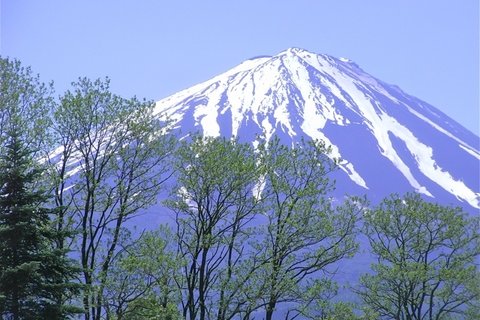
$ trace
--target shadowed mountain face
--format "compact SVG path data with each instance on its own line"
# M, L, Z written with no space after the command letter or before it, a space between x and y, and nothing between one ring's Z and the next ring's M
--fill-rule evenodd
M472 213L478 213L480 205L480 138L472 133L434 107L401 91L398 87L383 82L366 73L350 60L312 53L298 48L292 48L271 57L255 57L216 77L157 102L156 111L160 117L167 116L174 121L174 126L184 133L199 132L211 136L237 136L242 141L254 142L258 134L269 140L275 134L287 145L302 137L320 139L332 146L332 157L340 158L340 169L334 177L337 181L337 195L352 194L365 194L375 203L392 192L417 191L430 200L449 205L459 205Z

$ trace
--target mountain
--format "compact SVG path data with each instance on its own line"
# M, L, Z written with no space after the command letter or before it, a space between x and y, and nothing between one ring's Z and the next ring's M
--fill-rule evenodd
M445 204L460 205L470 212L478 212L480 205L480 138L431 105L404 92L396 86L388 84L368 74L356 64L348 59L313 53L299 48L291 48L273 56L261 56L250 59L220 75L157 102L156 113L162 117L168 116L173 122L175 127L185 133L197 131L210 136L236 136L242 141L254 142L257 134L269 139L274 135L279 136L283 142L289 144L301 137L323 140L332 147L332 156L341 158L340 169L336 176L338 197L347 194L365 194L375 203L392 192L416 191L433 200Z

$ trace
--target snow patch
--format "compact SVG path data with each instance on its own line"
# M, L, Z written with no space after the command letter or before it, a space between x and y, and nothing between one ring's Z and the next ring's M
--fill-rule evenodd
M231 118L232 134L238 136L239 129L253 124L259 128L268 141L280 129L293 139L303 133L315 139L323 140L326 144L332 146L332 157L341 158L342 145L332 145L332 137L327 137L323 131L327 123L342 126L348 125L354 121L346 116L351 111L367 129L376 140L379 152L378 156L386 157L416 191L429 196L433 196L427 187L432 184L423 185L419 182L428 179L459 199L467 202L475 208L480 208L480 194L470 189L461 181L454 178L454 173L447 172L435 161L432 148L428 146L428 142L419 140L406 124L401 123L388 114L388 106L381 105L376 100L379 94L392 101L395 107L406 107L408 111L447 137L455 140L464 151L480 160L480 152L457 137L451 131L445 128L447 121L439 122L435 117L434 109L428 108L428 117L408 106L409 97L388 88L392 88L364 72L347 58L334 59L326 55L317 55L298 48L292 48L272 57L263 57L247 61L232 69L203 83L182 91L157 103L155 112L169 117L178 127L191 107L190 101L208 98L204 104L197 104L193 112L196 123L203 128L206 135L218 136L221 132L217 114L230 110ZM355 184L368 189L365 179L355 169L355 164L349 159L342 159L339 166ZM399 154L393 144L392 135L403 142L407 150L406 154ZM409 168L405 157L412 158L416 166ZM340 112L335 103L340 103L350 110ZM318 83L312 82L312 74L327 92L322 92Z
M451 133L435 123L423 115L416 111L414 109L403 103L402 103L407 109L410 112L436 129L444 134L450 138L453 139L461 144L460 146L463 148L465 147L472 149L470 150L474 150L474 148L462 140L458 138ZM437 116L439 115L434 114Z
M475 149L470 149L470 148L465 146L461 144L459 144L459 147L466 151L468 153L473 156L479 160L480 160L480 154L479 152L474 150Z
M390 160L405 177L411 185L416 191L427 195L433 197L429 191L416 180L411 171L395 150L389 137L389 131L403 141L415 160L422 174L459 199L466 201L474 207L480 208L478 200L480 194L476 193L467 187L462 181L454 179L450 173L444 170L434 161L432 149L418 140L412 132L392 117L383 112L378 113L378 106L374 100L359 89L363 87L363 84L338 72L332 72L330 69L330 74L334 77L339 86L343 88L359 108L361 113L368 121L365 122L370 128L373 135L376 139L381 153Z

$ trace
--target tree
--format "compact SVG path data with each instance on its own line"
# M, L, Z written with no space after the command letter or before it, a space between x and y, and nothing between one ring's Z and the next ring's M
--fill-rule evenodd
M242 302L235 300L248 283L240 280L246 275L240 275L236 272L242 264L252 258L247 247L249 225L255 215L259 200L254 191L260 177L252 146L223 138L217 138L194 136L179 147L174 164L176 183L176 187L167 204L176 214L178 253L183 262L181 274L183 279L178 281L182 294L182 314L184 318L195 319L231 319L234 315L239 313Z
M66 296L77 288L72 279L78 270L66 256L64 251L54 249L54 245L57 235L49 217L54 210L45 207L48 197L44 190L37 188L41 173L35 165L31 156L32 152L23 145L20 135L21 128L10 123L9 136L0 158L0 254L1 258L0 263L0 314L7 318L16 319L63 319L69 314L75 312L75 308L64 304Z
M181 262L176 255L176 246L170 226L163 225L157 230L145 232L139 239L123 247L117 254L113 262L106 287L105 297L107 312L107 318L120 320L125 319L144 319L175 320L180 319L179 305L180 295L178 288L175 282L178 278L178 272L181 268Z
M166 134L165 125L159 122L153 115L154 103L133 98L128 100L113 94L109 91L109 80L97 80L93 82L84 78L73 84L73 91L67 91L61 98L60 104L55 113L54 131L62 145L51 157L56 166L56 201L63 204L64 209L57 226L61 229L73 224L73 228L79 233L79 237L72 240L72 245L78 246L83 272L83 282L87 287L83 299L86 319L100 319L104 308L103 294L111 264L124 228L125 222L138 214L145 208L155 203L159 192L163 184L170 175L167 159L174 148L174 137Z
M329 266L342 259L352 256L358 250L355 242L357 213L364 207L360 199L348 199L343 205L334 206L327 194L335 187L328 176L336 167L336 162L329 158L329 148L322 143L313 141L297 143L291 148L281 144L277 138L268 143L259 145L259 156L266 170L262 196L265 200L265 215L267 220L262 229L263 238L259 240L258 248L262 248L264 253L263 258L265 262L259 272L258 295L262 302L255 308L265 308L265 319L272 320L278 304L287 302L286 319L298 316L299 309L308 299L308 293L317 282L311 279L321 277L321 272L327 272Z
M1 150L11 132L9 132L13 117L22 131L17 133L20 135L23 144L28 147L33 154L34 157L40 149L40 145L48 141L46 132L51 122L49 117L53 104L53 97L52 99L53 88L52 84L46 85L41 82L38 75L34 75L29 67L26 68L21 65L20 61L16 60L5 59L0 57L0 154L5 152Z
M417 194L407 194L402 198L397 195L392 195L372 210L366 211L364 218L365 232L377 261L372 267L372 274L363 275L361 279L362 286L358 291L365 304L386 319L447 319L468 318L475 319L479 318L480 276L477 265L480 252L479 217L470 218L459 208L448 207L426 202Z
M190 142L185 141L178 151L175 166L177 186L167 204L176 214L178 251L184 262L181 282L183 317L191 319L216 319L220 320L238 318L248 319L264 307L267 319L272 319L278 303L288 307L286 319L297 317L313 306L313 286L326 283L312 281L332 264L353 254L358 247L354 241L356 216L364 204L359 200L353 199L340 206L334 206L326 195L333 186L326 175L337 166L328 156L328 149L320 143L299 143L292 149L281 144L277 138L266 144L259 144L256 148L223 138L211 138L193 137ZM321 294L334 293L333 286L324 286ZM323 315L334 313L325 308Z
M35 319L39 318L62 319L73 313L78 312L76 308L68 304L69 299L78 292L79 286L71 281L79 271L73 261L67 258L67 251L55 249L54 243L64 235L55 232L51 222L58 208L50 206L48 194L43 187L47 184L44 169L39 160L41 145L48 140L46 130L50 122L49 116L53 101L51 97L52 86L47 86L40 82L38 75L34 77L30 68L23 68L18 60L0 59L0 193L0 313L7 318L20 319Z

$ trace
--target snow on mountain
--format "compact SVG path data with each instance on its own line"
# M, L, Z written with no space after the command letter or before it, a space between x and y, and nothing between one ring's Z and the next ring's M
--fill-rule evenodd
M394 192L417 191L442 203L461 205L477 212L480 207L480 139L434 107L401 91L398 87L384 83L365 72L356 64L345 58L337 59L327 55L313 53L297 48L291 48L271 57L264 56L253 58L218 76L159 101L156 106L156 112L173 120L174 126L184 132L199 131L208 136L238 136L241 140L253 142L257 134L269 139L276 134L287 144L303 136L322 140L332 147L332 156L342 159L340 163L341 173L337 177L337 190L344 193L366 194L375 200Z

